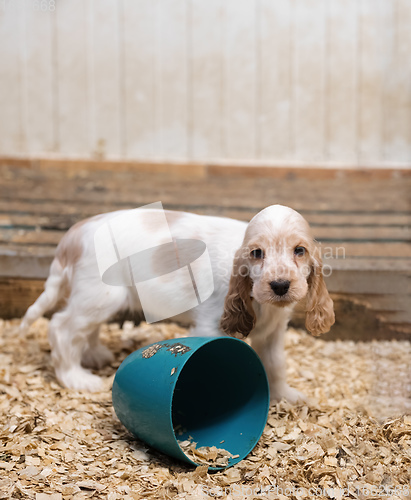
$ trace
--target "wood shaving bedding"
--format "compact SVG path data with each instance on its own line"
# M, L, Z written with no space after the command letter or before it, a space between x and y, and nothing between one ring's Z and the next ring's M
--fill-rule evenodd
M199 465L205 465L213 467L224 467L228 465L230 458L238 458L240 455L234 455L228 451L222 448L218 448L215 446L205 446L197 447L197 443L190 440L180 441L178 440L179 445L186 456Z
M0 499L12 498L45 499L132 499L267 498L273 499L410 498L411 458L411 346L409 342L375 342L371 343L329 342L314 338L302 331L290 329L287 335L288 380L290 384L311 398L310 404L295 406L282 402L271 406L267 425L257 446L248 457L229 469L209 474L207 464L194 468L158 453L132 437L117 419L112 409L110 388L116 369L124 358L135 349L161 340L185 336L188 331L173 324L140 325L136 327L128 322L121 328L116 324L102 326L102 340L116 353L116 364L101 371L106 378L104 391L94 394L72 391L60 387L51 368L47 336L48 320L40 319L25 336L18 331L19 321L0 321Z

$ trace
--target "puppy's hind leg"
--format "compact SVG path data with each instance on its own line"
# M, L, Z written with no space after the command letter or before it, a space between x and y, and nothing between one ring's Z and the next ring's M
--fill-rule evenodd
M88 346L88 338L96 331L96 325L88 323L85 318L78 317L72 307L68 308L55 314L50 322L49 329L49 339L52 350L52 361L58 381L65 387L77 390L87 390L93 392L98 391L102 389L102 379L81 366L82 357Z
M52 349L52 358L58 380L65 386L73 389L95 391L102 390L102 379L84 367L99 368L113 360L112 353L98 341L99 328L102 323L108 320L117 312L128 305L127 300L127 291L125 287L115 287L103 286L99 283L99 287L88 282L88 288L95 291L87 295L81 293L85 288L84 283L78 283L79 289L75 290L74 286L66 309L54 315L50 323L49 336Z
M88 335L88 342L86 347L82 355L81 362L82 366L87 368L100 369L114 361L114 356L112 352L104 345L100 342L99 337L99 325L92 333Z

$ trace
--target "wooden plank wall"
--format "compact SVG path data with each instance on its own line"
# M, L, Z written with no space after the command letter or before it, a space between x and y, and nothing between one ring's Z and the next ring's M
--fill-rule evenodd
M146 160L204 161L324 165L411 166L411 2L407 0L16 0L0 0L0 155L19 155Z
M323 269L328 288L336 301L337 323L328 337L359 339L384 338L411 339L411 172L402 170L333 171L329 169L321 170L191 165L185 165L133 164L106 162L52 162L48 165L43 162L16 161L9 165L0 162L0 318L20 317L41 293L58 242L71 225L80 220L99 213L140 206L161 200L165 208L211 215L226 216L248 221L261 209L276 202L295 208L308 220L319 243L324 265ZM298 314L295 319L300 325L304 325L304 314Z

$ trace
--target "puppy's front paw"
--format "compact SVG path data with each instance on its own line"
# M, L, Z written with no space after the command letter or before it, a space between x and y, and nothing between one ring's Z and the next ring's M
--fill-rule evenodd
M294 404L308 403L308 398L304 394L297 390L291 387L286 384L282 384L281 386L270 387L271 402L278 402L284 399L291 404L296 405Z

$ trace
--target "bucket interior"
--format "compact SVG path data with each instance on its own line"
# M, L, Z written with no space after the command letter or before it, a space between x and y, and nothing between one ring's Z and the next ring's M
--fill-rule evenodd
M260 437L266 422L269 403L269 392L266 376L260 360L247 344L229 339L220 338L206 344L195 352L183 367L177 381L173 395L172 416L176 439L187 446L187 441L196 443L195 448L210 447L226 450L235 457L228 459L228 466L233 465L246 456L254 447ZM198 464L195 453L190 452L189 458ZM186 455L185 448L180 446Z

